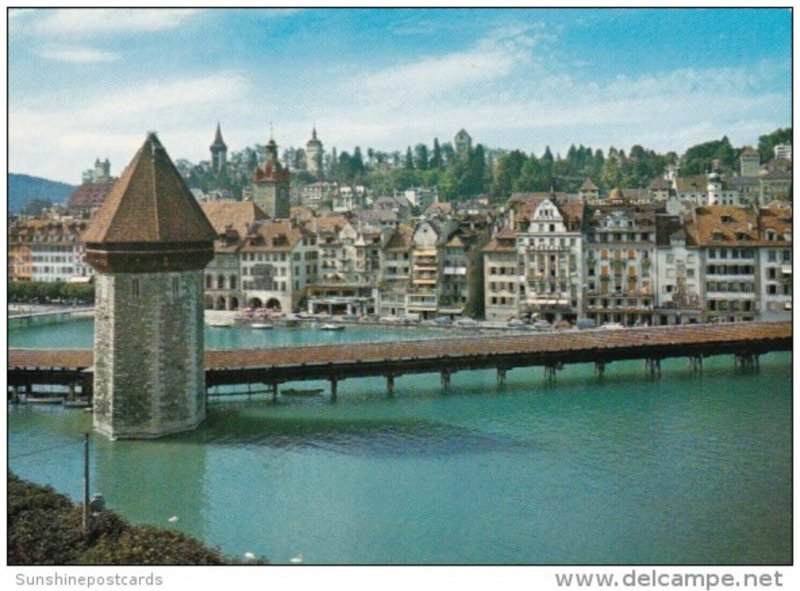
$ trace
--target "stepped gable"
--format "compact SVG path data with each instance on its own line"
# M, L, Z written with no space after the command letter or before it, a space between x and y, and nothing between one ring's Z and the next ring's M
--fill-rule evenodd
M155 133L149 133L146 140L106 198L83 237L83 241L87 244L87 260L100 271L121 265L120 271L151 272L197 268L201 260L213 258L213 242L217 234L172 162Z

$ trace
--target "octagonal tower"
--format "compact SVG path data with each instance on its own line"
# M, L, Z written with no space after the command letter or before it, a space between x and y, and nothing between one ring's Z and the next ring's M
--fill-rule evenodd
M94 370L94 429L112 438L153 438L197 427L205 417L205 391L203 321L203 269L212 258L215 232L155 134L149 133L146 140L115 185L84 235L87 261L96 271Z

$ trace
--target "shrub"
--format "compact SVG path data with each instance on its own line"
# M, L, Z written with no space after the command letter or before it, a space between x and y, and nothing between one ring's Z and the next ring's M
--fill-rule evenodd
M147 525L133 526L109 510L93 517L87 535L82 534L82 508L74 505L69 498L56 492L52 488L40 486L23 480L9 472L7 489L8 533L8 565L62 565L73 564L96 565L216 565L232 563L216 549L209 549L196 539L184 534Z

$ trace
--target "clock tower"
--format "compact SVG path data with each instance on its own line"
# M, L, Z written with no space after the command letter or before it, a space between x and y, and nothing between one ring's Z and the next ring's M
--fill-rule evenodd
M280 164L278 157L278 146L271 137L266 147L266 159L255 168L253 175L253 201L259 207L272 219L288 218L290 213L290 201L289 194L290 176L289 171Z

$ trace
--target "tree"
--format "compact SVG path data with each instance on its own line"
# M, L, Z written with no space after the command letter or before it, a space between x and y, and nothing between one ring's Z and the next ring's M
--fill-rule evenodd
M434 138L432 155L430 163L430 167L434 169L442 169L444 164L441 149L439 145L438 138Z
M429 159L427 145L420 143L415 146L414 153L414 159L415 167L420 170L427 170L429 167Z
M360 147L356 146L354 150L354 154L352 158L351 165L351 169L354 177L363 177L365 170L362 155Z
M620 171L619 162L616 150L612 147L609 151L609 156L604 162L600 178L601 185L608 189L619 187L622 179L622 175Z
M407 149L405 158L404 163L404 167L407 169L413 169L414 167L412 151L410 146L408 146Z
M792 144L792 127L788 128L780 128L769 134L759 136L758 148L762 162L767 162L774 158L774 146L781 144Z
M40 217L44 211L49 210L53 204L49 199L43 199L37 198L28 202L22 210L21 212L23 216Z
M517 149L511 152L500 156L497 161L496 172L495 177L491 185L490 190L491 196L497 199L504 198L510 195L513 190L514 184L520 176L524 165L526 161L525 155Z

